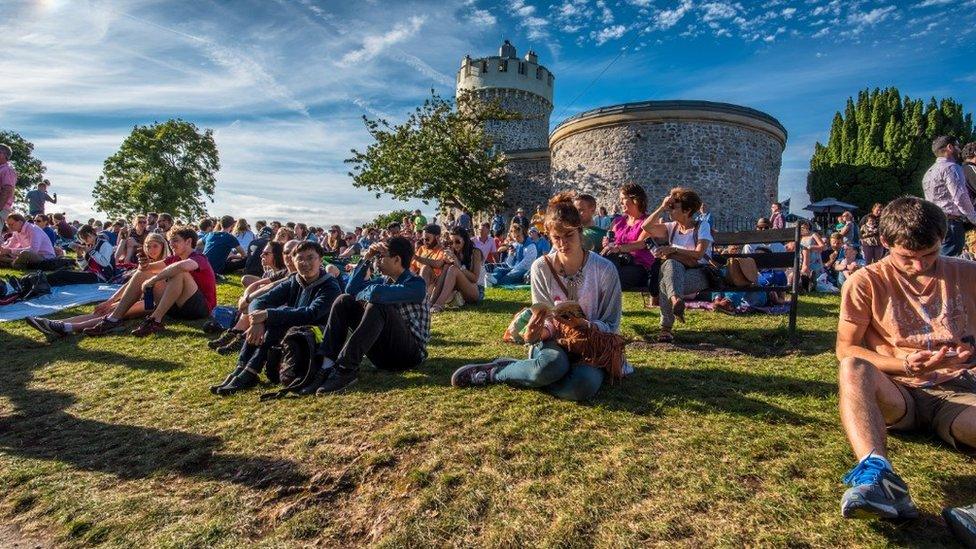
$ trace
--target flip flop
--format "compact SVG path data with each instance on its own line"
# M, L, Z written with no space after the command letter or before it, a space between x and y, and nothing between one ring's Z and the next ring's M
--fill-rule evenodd
M659 334L657 338L657 342L662 343L673 343L674 339L673 333L669 331L664 331L662 330Z
M685 311L685 304L684 300L679 300L672 305L672 312L676 319L681 323L685 323L684 313Z

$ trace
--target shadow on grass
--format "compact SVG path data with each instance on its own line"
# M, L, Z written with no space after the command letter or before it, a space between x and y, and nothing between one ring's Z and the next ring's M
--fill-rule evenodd
M15 411L12 415L0 417L0 451L11 455L68 464L77 469L109 473L124 479L144 478L159 473L171 473L183 476L230 482L256 488L297 485L307 482L307 477L294 462L287 460L218 453L223 443L219 437L206 436L174 430L107 423L95 420L79 418L65 411L75 400L73 396L63 392L28 388L31 372L46 362L36 361L29 365L8 367L0 379L0 395L9 399ZM154 360L145 360L107 351L99 351L93 356L86 354L86 358L118 364L139 364L148 369L157 369L161 362L174 369L180 364ZM8 334L3 339L16 347L26 349L37 345L25 338ZM78 372L79 379L83 379L85 372Z
M820 354L829 351L833 348L836 332L825 330L799 329L797 344L791 343L786 326L771 328L745 328L730 321L727 328L711 328L706 331L675 329L673 343L662 344L655 342L660 330L655 326L632 325L632 329L643 341L636 342L632 348L636 350L643 349L662 351L677 350L705 352L709 354L725 354L730 350L742 354L758 358L780 357L794 355L808 356Z

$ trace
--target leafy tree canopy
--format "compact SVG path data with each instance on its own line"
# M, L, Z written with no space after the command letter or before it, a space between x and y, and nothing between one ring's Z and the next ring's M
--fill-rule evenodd
M385 193L402 200L417 198L425 202L436 201L443 207L484 211L499 204L507 187L504 156L494 150L491 138L484 132L484 121L518 119L520 115L503 109L497 101L485 101L471 93L459 95L456 102L441 98L432 89L431 96L400 125L392 125L382 119L371 120L364 115L363 120L374 141L363 153L352 149L353 156L345 161L354 169L350 172L354 185L376 192L377 197Z
M965 113L963 106L951 98L930 99L928 103L902 95L894 87L885 89L861 90L855 100L849 97L843 113L837 112L834 116L827 145L817 142L810 164L807 189L813 201L831 197L854 204L866 212L874 202L885 202L905 194L922 195L921 178L934 160L931 148L931 141L938 135L954 135L964 143L975 139L972 114Z
M33 155L34 145L15 132L0 129L0 143L4 143L11 147L13 152L10 161L18 176L15 192L15 202L19 209L26 209L25 196L26 192L34 187L43 180L46 169L42 162Z
M391 212L377 216L369 225L375 227L382 229L393 222L401 222L404 217L413 218L413 212L405 209L398 209Z
M93 192L96 208L112 217L127 216L148 211L167 212L181 218L192 219L206 215L205 199L212 201L215 188L215 176L220 167L217 149L210 129L200 132L194 124L178 119L172 119L162 123L155 123L149 126L135 126L118 151L105 160L102 173L95 185Z

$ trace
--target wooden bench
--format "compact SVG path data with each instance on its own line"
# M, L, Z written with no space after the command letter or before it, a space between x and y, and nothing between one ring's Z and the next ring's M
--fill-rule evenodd
M724 254L713 253L713 261L722 266L732 257L748 257L754 260L758 269L791 269L793 274L792 283L784 286L756 286L730 289L729 291L766 291L789 292L790 296L789 323L788 334L791 341L796 342L796 328L801 259L800 234L799 225L793 228L758 231L757 230L720 233L713 233L713 247L724 247L737 245L782 243L792 241L794 245L794 252L771 252Z

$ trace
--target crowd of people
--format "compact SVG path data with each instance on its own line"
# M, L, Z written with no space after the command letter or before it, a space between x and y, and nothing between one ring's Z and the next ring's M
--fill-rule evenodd
M486 299L486 286L529 286L532 305L512 319L519 339L529 345L528 356L465 365L454 372L450 384L461 389L492 384L538 389L568 401L590 399L610 380L622 379L634 370L624 357L620 330L624 290L646 291L660 311L659 342L673 341L675 325L684 321L686 302L715 290L712 275L715 254L796 252L794 241L716 249L712 214L694 189L674 188L651 207L644 187L633 182L622 186L613 216L592 195L561 192L527 218L521 207L509 218L495 211L479 223L470 211L446 212L429 221L419 210L384 227L310 227L302 223L254 222L227 216L182 224L166 213L145 213L128 220L68 222L63 215L45 215L44 204L57 201L45 181L29 199L31 216L12 212L10 150L0 145L0 215L8 233L0 250L0 265L29 268L52 258L76 256L79 268L57 270L48 275L52 285L114 281L123 285L89 314L58 320L29 316L29 325L49 336L104 336L121 332L127 319L140 319L132 334L142 337L165 330L166 321L209 319L217 305L217 285L229 273L240 273L243 289L232 325L208 343L217 353L238 355L236 367L210 389L216 395L230 395L257 386L262 372L277 382L271 362L284 337L294 328L314 327L316 347L309 370L294 391L302 395L329 395L354 385L364 357L381 370L396 372L421 366L428 356L431 316L449 308L477 305ZM852 487L843 494L841 510L845 517L909 518L918 515L906 485L887 459L886 432L927 428L957 448L976 449L976 293L961 289L976 278L972 225L976 224L976 143L962 147L951 137L939 137L932 143L936 161L923 178L925 198L905 197L874 206L859 220L845 211L831 228L788 216L779 203L754 225L757 231L784 229L790 223L798 224L802 285L811 290L840 287L841 305L837 336L841 422L858 462L843 480ZM976 538L976 508L947 509L946 520ZM718 292L716 304L729 299L729 292Z

